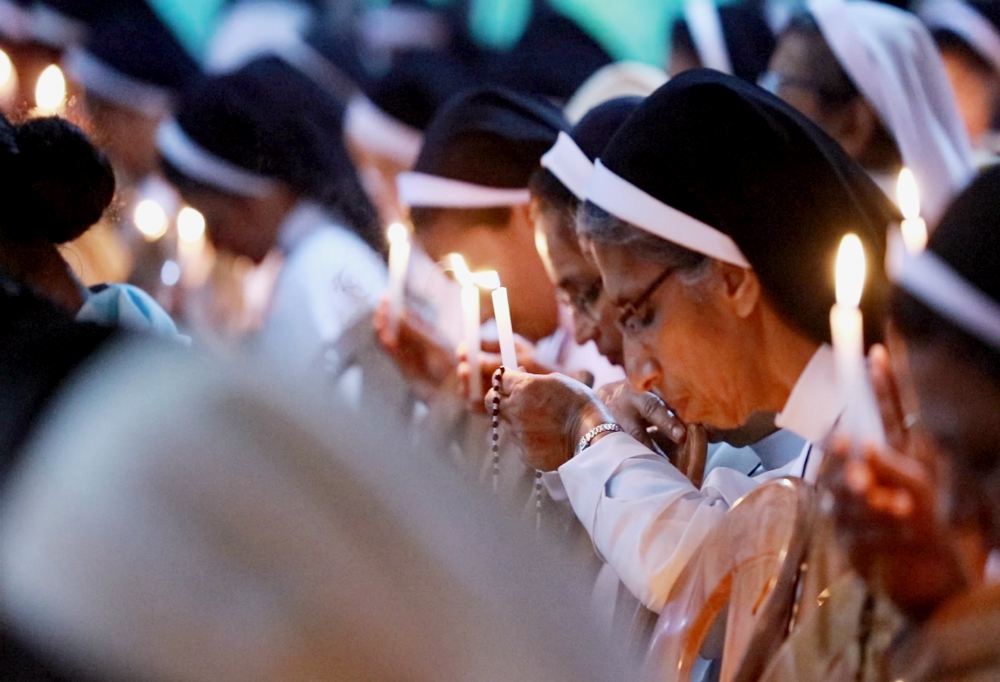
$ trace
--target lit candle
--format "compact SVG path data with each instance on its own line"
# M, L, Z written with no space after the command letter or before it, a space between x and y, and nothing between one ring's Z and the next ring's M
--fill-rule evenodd
M499 287L499 278L495 271L471 274L461 254L450 254L448 258L451 269L462 288L461 296L469 372L469 394L472 399L480 399L484 394L482 385L480 356L481 346L481 334L480 288L493 289Z
M387 236L389 244L389 320L390 328L394 334L398 331L399 322L403 314L405 300L406 278L411 252L411 245L409 232L405 226L400 223L394 223L388 229Z
M492 297L494 312L494 316L497 326L498 336L501 354L502 365L508 369L514 369L518 367L507 291L506 287L498 286L492 291Z
M863 328L862 314L859 307L864 285L866 267L864 250L859 238L853 234L848 234L841 240L836 263L836 304L832 307L830 316L838 382L845 408L840 420L839 428L853 439L883 445L886 440L878 408L870 382L864 355Z
M928 238L926 222L920 216L920 205L918 189L915 177L910 169L904 167L900 173L897 185L897 198L899 207L904 216L901 226L903 241L908 252L914 254L922 252L926 246Z
M136 205L133 216L134 225L147 241L153 242L158 240L166 234L169 227L169 222L163 206L158 202L152 199L143 199Z
M52 63L42 71L36 83L35 91L36 115L43 116L61 115L64 110L67 91L65 77L60 67Z

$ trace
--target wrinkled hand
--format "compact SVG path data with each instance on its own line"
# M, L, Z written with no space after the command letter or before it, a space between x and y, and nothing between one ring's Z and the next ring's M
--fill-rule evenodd
M969 584L974 572L963 557L957 541L958 532L944 521L934 475L918 458L902 455L890 449L878 450L870 445L858 454L848 439L837 437L826 454L819 484L827 490L839 538L847 551L853 566L870 583L880 586L904 613L914 619L923 619L937 605Z
M388 300L382 300L374 313L373 323L378 337L386 352L393 358L403 375L417 387L430 392L441 389L459 392L461 388L458 372L458 358L449 344L441 338L437 331L423 319L406 309L395 333L390 324Z
M701 485L707 453L707 435L700 425L686 425L670 411L662 400L651 392L636 392L627 380L602 386L597 392L599 396L625 431L648 447L658 449L668 456L673 464L692 481L697 488Z
M521 451L523 460L528 467L544 471L553 471L570 459L579 440L592 428L606 422L613 422L614 418L592 390L580 383L560 374L536 375L518 371L505 370L500 389L500 423L504 440L515 444ZM492 408L495 392L492 388L487 395L485 403L488 411Z

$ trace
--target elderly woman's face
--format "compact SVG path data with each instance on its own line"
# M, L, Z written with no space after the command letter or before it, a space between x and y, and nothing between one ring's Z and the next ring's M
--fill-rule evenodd
M983 531L994 548L1000 547L1000 388L977 368L956 355L952 349L935 344L908 347L908 365L919 403L921 423L937 444L945 460L945 473L941 491L950 499L952 520L962 526L976 525Z
M690 273L684 275L654 262L638 259L626 248L595 244L594 251L610 301L617 307L622 331L626 373L636 390L655 392L686 422L722 428L736 428L762 406L754 404L755 369L760 361L753 352L752 334L747 334L745 322L724 301L725 282L711 262L695 284L689 283Z

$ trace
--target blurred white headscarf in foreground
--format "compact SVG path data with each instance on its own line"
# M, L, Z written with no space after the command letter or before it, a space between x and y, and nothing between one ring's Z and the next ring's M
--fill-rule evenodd
M829 46L845 71L877 113L895 140L905 165L911 168L918 182L925 215L933 225L940 218L952 198L964 188L974 174L970 144L937 48L928 31L914 14L880 3L864 0L810 0L808 7Z
M332 680L513 680L580 681L621 679L628 667L591 633L584 592L577 589L573 570L495 512L492 499L477 497L436 458L407 448L390 418L376 414L356 415L329 403L300 389L295 399L269 383L174 349L118 348L95 361L59 400L6 488L0 512L0 606L7 628L48 656L104 680L145 679L181 682Z

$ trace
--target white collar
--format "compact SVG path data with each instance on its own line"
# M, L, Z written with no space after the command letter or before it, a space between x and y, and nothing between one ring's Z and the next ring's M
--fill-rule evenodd
M845 405L837 384L835 364L832 348L824 343L814 354L796 382L782 411L776 418L775 423L779 428L788 429L819 447L829 435L844 409Z
M333 219L325 208L311 200L302 200L286 215L279 229L277 240L278 248L286 255L290 254L301 242L306 236L322 225L335 223Z

